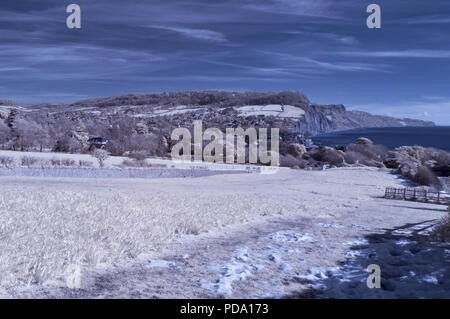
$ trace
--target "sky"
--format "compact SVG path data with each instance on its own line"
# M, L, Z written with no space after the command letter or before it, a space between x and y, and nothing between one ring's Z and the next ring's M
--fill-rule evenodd
M294 90L303 92L312 102L326 104L343 104L350 109L362 110L377 114L430 120L442 125L450 125L450 1L446 0L229 0L132 0L128 1L118 0L2 0L0 4L0 98L27 103L55 102L70 103L92 97L112 96L131 93L144 93L195 90L262 91ZM366 27L367 6L372 3L380 4L382 24L381 29L370 29ZM81 29L68 29L66 7L73 2L81 7Z

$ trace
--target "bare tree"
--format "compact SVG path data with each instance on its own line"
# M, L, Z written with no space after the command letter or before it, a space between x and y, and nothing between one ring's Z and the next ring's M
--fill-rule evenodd
M20 119L15 122L16 123L16 127L14 130L15 135L14 148L18 148L22 151L27 151L38 145L36 138L40 131L42 131L42 127L36 123Z
M36 127L35 136L35 142L39 147L39 151L41 152L45 149L43 148L47 148L51 146L51 142L49 134L48 129L43 127L39 125L39 126Z
M105 150L101 149L97 149L93 152L93 156L97 159L100 166L100 167L104 167L104 161L109 157L109 153Z
M2 149L5 150L5 145L10 141L11 137L11 131L9 127L7 126L5 122L1 121L0 122L0 144L2 145Z

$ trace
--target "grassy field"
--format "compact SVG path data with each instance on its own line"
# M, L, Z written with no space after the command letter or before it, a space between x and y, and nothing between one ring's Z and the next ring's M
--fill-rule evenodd
M282 170L274 175L250 174L220 175L196 178L138 179L107 179L53 178L4 176L0 178L0 287L6 289L40 285L65 286L68 273L73 265L89 268L99 267L103 269L135 263L149 254L158 254L185 236L219 232L232 225L253 225L275 216L297 217L335 221L339 220L382 228L444 216L441 212L422 211L401 206L399 202L375 199L383 194L386 186L399 187L402 181L385 171L372 168L348 168L315 172L296 170Z
M29 284L40 284L53 281L64 283L66 271L70 265L95 266L108 266L138 259L140 254L161 250L177 238L187 234L197 234L228 225L245 222L262 216L281 212L276 205L261 205L257 199L238 194L223 196L212 195L194 196L179 194L174 196L169 193L125 194L115 191L98 191L94 193L85 191L53 191L37 190L32 192L26 191L8 191L0 193L0 282L2 286L21 286Z

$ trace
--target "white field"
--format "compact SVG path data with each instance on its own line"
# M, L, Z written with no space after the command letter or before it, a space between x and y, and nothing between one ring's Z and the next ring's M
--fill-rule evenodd
M288 118L292 118L299 119L303 117L305 113L305 111L299 107L289 105L285 105L284 111L282 110L282 106L277 104L271 105L256 105L236 107L234 108L239 112L239 116L247 117L250 116L256 116L260 115L269 116L271 115L277 117Z
M164 165L168 168L187 169L192 169L221 170L245 171L252 170L260 170L266 168L255 165L222 164L217 163L182 161L176 161L166 158L148 158L146 161L151 164ZM79 163L79 161L84 161L91 162L93 168L100 168L98 161L91 154L75 154L46 152L30 152L8 151L0 150L0 157L12 157L15 161L14 167L20 166L21 158L25 156L28 156L44 160L49 160L56 158L61 160L66 159L71 159ZM120 169L122 162L128 157L120 156L111 156L104 161L104 169Z
M336 265L338 261L345 259L350 245L366 234L414 223L435 220L445 215L445 209L435 205L386 200L381 198L387 185L401 187L401 180L386 171L370 168L344 168L317 172L294 170L281 170L273 175L251 174L225 175L196 178L150 179L98 179L19 177L0 177L0 295L12 297L66 296L79 297L239 297L278 297L306 287L292 276L304 276ZM66 286L75 266L82 269L81 290L57 288ZM444 265L434 260L430 265L438 267Z
M42 152L26 152L12 151L8 151L0 150L0 157L12 157L15 161L18 166L22 157L27 156L34 157L39 159L48 160L55 158L63 160L64 159L68 159L75 160L78 164L79 160L84 161L92 162L93 167L99 167L98 161L90 154L72 154L64 153ZM113 156L115 157L109 157L105 162L105 168L114 168L119 167L122 162L126 157Z
M255 105L237 106L233 108L239 112L238 116L246 117L251 116L256 116L260 115L269 116L271 115L277 117L298 119L302 118L305 114L305 112L302 108L290 105L286 105L283 112L281 104L271 104L269 105ZM158 116L171 115L176 115L194 112L202 111L204 109L201 107L192 107L181 105L177 106L165 108L157 107L152 110L152 113L146 113L134 114L133 117L144 118L149 118ZM223 110L225 108L219 108L217 111Z

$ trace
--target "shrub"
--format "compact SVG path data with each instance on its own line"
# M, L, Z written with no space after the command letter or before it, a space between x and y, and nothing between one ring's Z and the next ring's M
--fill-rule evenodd
M293 168L296 167L304 169L306 167L306 163L307 163L305 160L297 158L289 154L285 155L281 155L280 153L280 166L285 167L289 167Z
M62 159L61 162L62 165L65 166L71 167L72 166L76 166L76 164L75 160L70 159L66 158L67 159Z
M94 163L90 161L88 161L80 160L79 162L79 166L82 167L93 167Z
M360 163L365 160L367 159L367 157L360 153L355 151L346 151L344 155L345 162L349 164L355 164Z
M436 149L435 148L435 152L433 154L433 160L435 160L436 161L438 166L450 166L450 153L442 150Z
M61 159L54 157L50 160L51 165L54 166L61 166Z
M303 155L303 154L307 152L305 146L301 144L296 143L292 143L288 145L287 149L287 153L295 157L298 157Z
M38 164L39 159L35 157L29 156L25 156L21 157L21 165L23 166L27 166L29 167L35 165L37 162Z
M422 185L433 186L439 189L441 188L441 184L436 176L428 167L424 166L420 166L417 170L417 174L416 175L412 177L413 181L418 183Z
M97 149L93 152L93 156L97 159L100 166L100 167L104 167L104 161L109 157L109 153L105 150L101 149Z
M343 157L336 151L328 151L330 152L326 152L322 158L323 158L323 161L335 166L342 166L343 162Z
M357 153L361 154L360 156L366 159L368 159L380 161L385 157L389 150L384 146L383 145L363 144L350 144L347 149L347 152Z
M121 164L121 167L125 167L144 168L167 168L167 165L165 164L154 164L150 163L145 160L125 159L124 159Z
M137 161L142 161L146 159L147 157L147 156L146 152L138 151L139 152L134 152L130 153L128 157Z
M124 159L121 165L123 167L138 167L140 168L149 167L153 166L151 164L144 160L128 159Z
M364 159L360 161L361 164L365 166L372 167L383 168L385 167L383 163L379 161L370 159Z
M338 166L338 167L343 165L344 161L343 155L338 151L334 149L328 147L324 147L317 150L312 153L312 157L316 160L322 162L328 163L333 166Z
M4 166L5 167L10 167L14 165L15 161L13 157L7 156L0 156L0 165Z
M449 207L449 212L447 216L442 219L436 226L433 231L430 237L434 240L444 242L450 242L450 209Z
M46 159L39 159L39 165L42 167L48 167L52 166L50 164L50 160Z
M137 162L136 160L126 159L124 159L121 164L122 167L138 167Z

